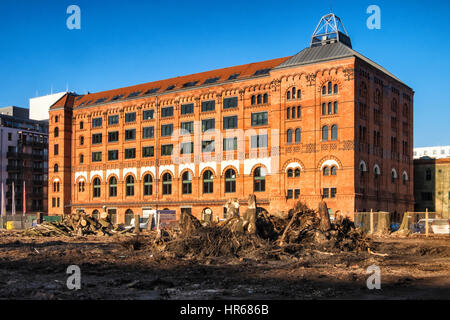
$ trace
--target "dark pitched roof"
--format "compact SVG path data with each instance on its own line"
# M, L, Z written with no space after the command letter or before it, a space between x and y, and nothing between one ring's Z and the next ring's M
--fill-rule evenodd
M390 76L394 79L407 86L398 78L387 70L361 54L351 48L340 42L314 47L308 47L279 65L275 69L291 67L302 65L318 63L333 60L341 59L351 57L356 57L362 60Z
M90 93L76 99L74 108L94 105L97 103L106 103L119 101L128 97L134 93L134 98L152 94L170 93L174 90L183 89L190 89L201 86L208 80L214 78L218 78L214 85L229 81L252 78L260 75L258 72L262 70L270 70L287 60L289 57L275 59L242 65L210 71L158 81L96 93Z

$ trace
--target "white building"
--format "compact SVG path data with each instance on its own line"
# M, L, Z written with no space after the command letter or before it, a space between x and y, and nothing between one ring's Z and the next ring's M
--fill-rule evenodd
M33 98L29 100L30 111L29 118L32 120L49 120L49 108L56 102L64 96L68 92L63 92L39 97Z
M434 159L446 158L450 158L450 146L437 146L435 147L430 147L414 148L414 159L418 159L423 157L436 158Z

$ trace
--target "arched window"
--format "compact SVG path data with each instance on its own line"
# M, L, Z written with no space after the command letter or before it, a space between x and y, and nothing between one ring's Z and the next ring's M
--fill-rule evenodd
M261 104L262 102L262 97L260 93L258 96L257 94L257 104Z
M380 104L381 100L381 94L379 89L376 89L374 95L374 101L376 104Z
M297 118L301 118L301 106L297 106Z
M163 195L170 195L172 192L172 177L170 173L165 173L163 176L162 182L163 186Z
M255 169L254 174L254 192L264 192L265 190L265 181L266 171L263 167L259 167Z
M126 178L126 196L134 196L134 177L130 175Z
M192 192L192 176L191 172L187 171L183 173L182 178L182 193L185 194L191 194Z
M322 129L322 141L328 141L328 126L323 126Z
M84 155L82 154L79 155L79 160L80 164L84 163Z
M113 176L109 180L109 196L112 197L116 197L117 195L117 178Z
M330 172L332 176L336 176L337 174L337 168L336 166L332 166Z
M326 115L327 113L326 103L323 103L322 106L322 115Z
M378 178L381 174L380 168L379 168L377 164L375 167L374 165L374 178L377 179L378 179Z
M294 86L292 89L292 99L296 99L296 89Z
M286 110L286 115L288 120L289 120L291 115L291 110L289 106Z
M332 104L330 101L328 104L328 115L331 115L332 113Z
M396 99L394 98L392 101L392 108L391 106L392 111L397 112L398 104Z
M59 129L60 128L56 127L54 129L54 137L58 137L59 135Z
M287 175L289 178L293 177L293 170L292 169L288 169L287 174Z
M403 185L407 185L406 184L408 180L408 177L406 172L404 172L402 176L402 179Z
M234 170L232 169L228 169L225 174L225 192L228 193L232 193L236 192L236 174Z
M256 98L255 95L252 95L251 98L251 103L253 106L256 102Z
M149 174L148 174L144 176L144 196L148 196L152 195L153 179L151 175Z
M209 194L213 193L213 173L210 171L208 170L204 172L203 177L203 193L205 194Z
M359 90L359 93L360 97L367 97L367 87L365 83L363 82L361 82Z
M82 136L80 136L80 145L84 145L84 137Z
M330 82L328 82L328 94L332 94L332 83Z
M132 210L131 209L127 209L129 210L126 210L125 215L125 225L130 226L134 215Z
M297 168L295 170L295 177L300 177L300 170L301 169Z
M263 96L263 103L266 104L268 103L268 95L266 92Z
M326 95L326 86L323 86L322 89L322 95Z
M293 133L292 129L288 129L287 132L287 140L286 140L288 144L291 144L292 142L292 137Z
M338 103L336 100L334 103L334 111L333 109L334 114L337 114L338 112Z
M55 123L58 123L59 121L59 116L55 116Z
M338 127L337 125L333 125L331 128L331 140L337 140L338 138Z
M82 129L84 128L84 123L82 120L79 125L79 128Z
M301 99L302 95L302 93L300 89L298 89L297 94L297 99Z
M291 98L291 93L289 90L287 93L287 100L290 100Z
M292 119L295 119L296 117L296 108L294 107L292 107Z
M334 86L334 94L338 94L338 86L336 83Z
M298 127L295 131L295 143L297 144L301 143L301 129L299 128Z
M394 183L395 183L396 178L396 174L394 170L392 170L391 173L391 182Z
M99 178L95 178L93 182L93 197L96 198L100 197L101 195L101 183Z
M329 167L324 167L323 170L323 176L329 176Z
M54 167L54 173L58 173L59 169L58 164L55 164Z

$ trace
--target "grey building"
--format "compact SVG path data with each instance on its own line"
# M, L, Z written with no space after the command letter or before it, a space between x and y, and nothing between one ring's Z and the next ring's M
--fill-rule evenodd
M0 108L0 177L1 181L0 186L0 197L2 197L1 192L1 186L3 183L5 198L6 214L11 214L13 197L12 186L14 181L15 193L15 204L16 214L23 214L23 206L24 184L25 186L26 210L27 214L35 212L47 212L48 174L48 120L40 121L29 119L29 109L12 106L9 107Z

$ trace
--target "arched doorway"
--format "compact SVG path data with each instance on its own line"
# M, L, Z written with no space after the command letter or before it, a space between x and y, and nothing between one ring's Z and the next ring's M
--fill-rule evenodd
M212 221L212 217L213 213L211 209L209 208L204 208L202 212L202 220L206 222L210 222Z
M132 210L131 209L127 209L129 210L126 210L125 215L125 225L129 226L130 224L131 226L131 220L132 220L134 215Z

